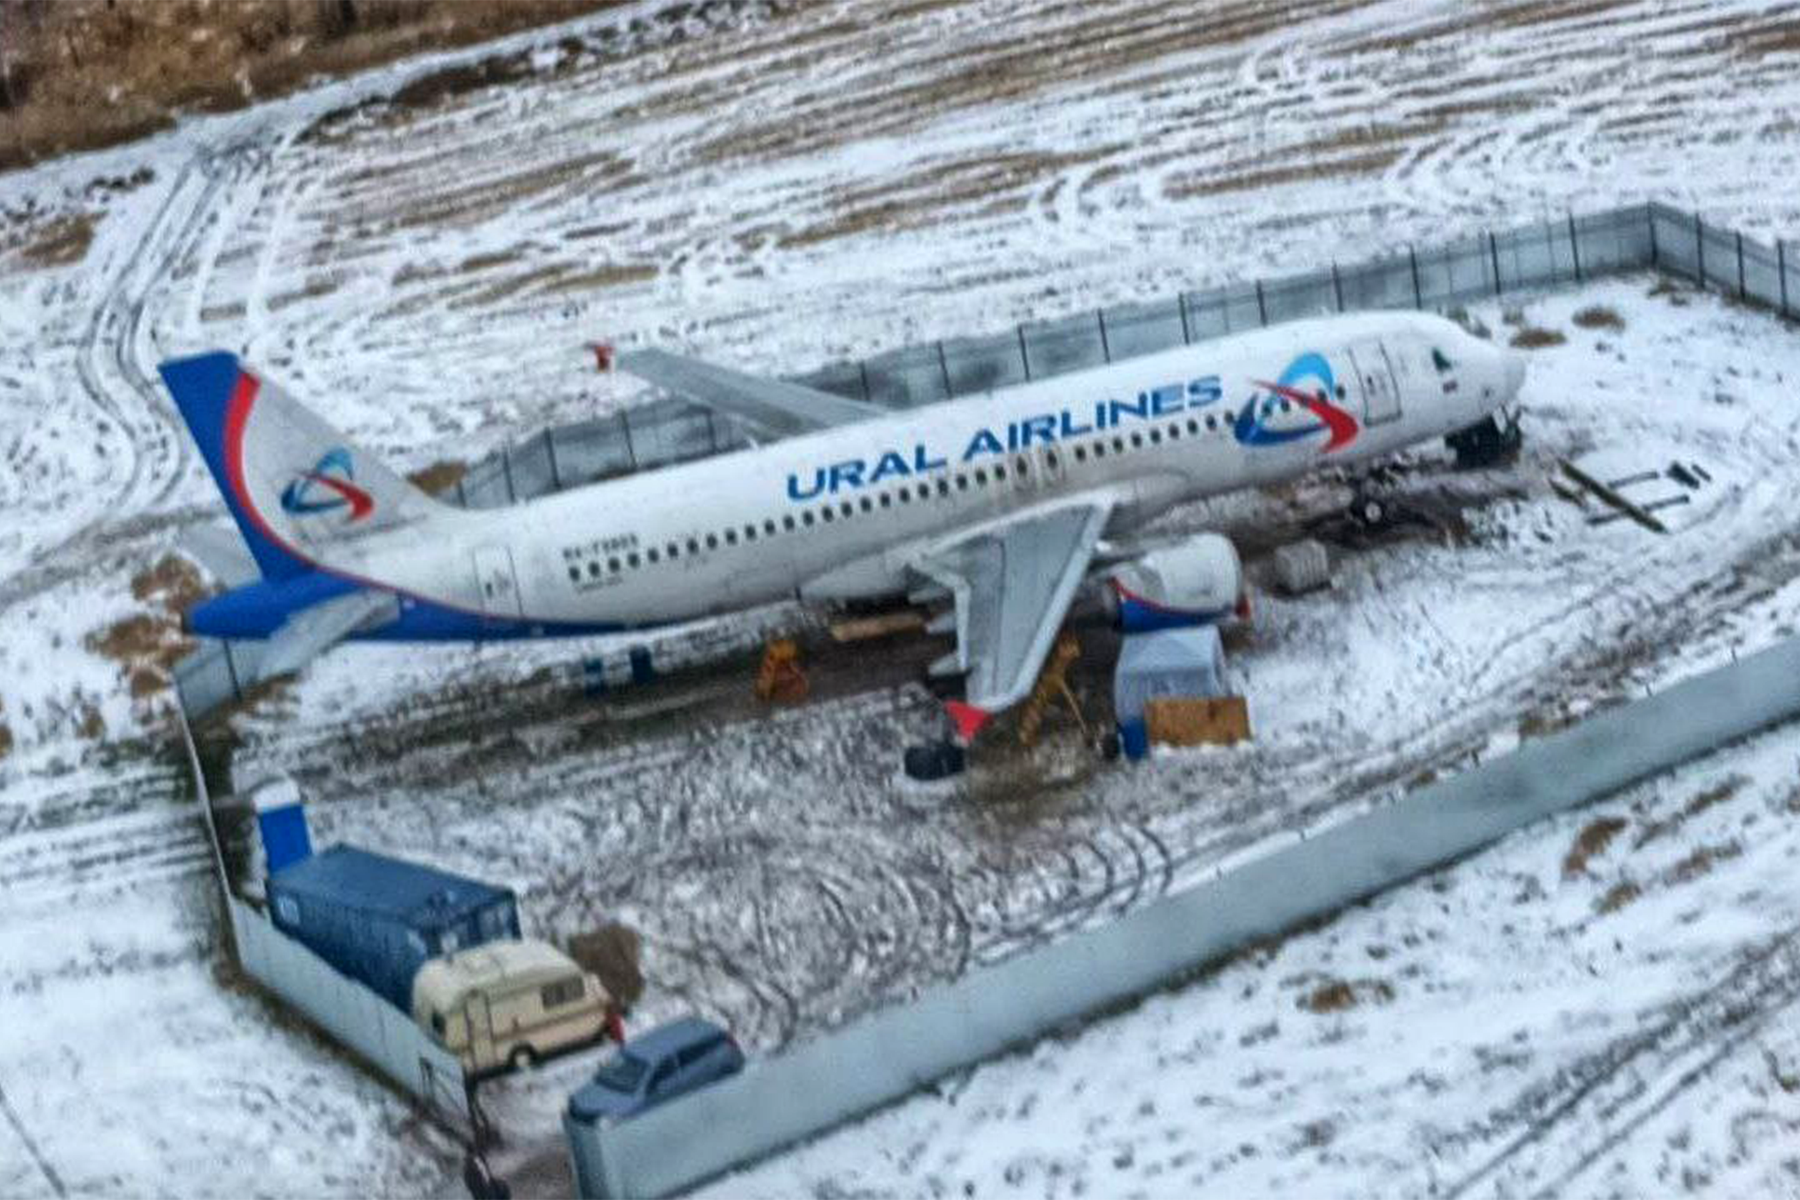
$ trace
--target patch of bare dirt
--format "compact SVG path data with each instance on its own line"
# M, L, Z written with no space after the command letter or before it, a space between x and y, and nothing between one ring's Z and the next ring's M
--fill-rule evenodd
M181 631L181 615L213 592L190 562L176 555L168 555L133 578L130 585L133 598L153 607L89 634L84 643L93 652L120 664L129 693L138 700L170 686L173 666L194 649L196 644Z
M1625 327L1625 323L1615 310L1606 306L1588 306L1575 313L1571 320L1576 326L1586 329L1601 329L1621 332Z
M429 495L435 495L454 487L467 472L468 463L456 460L441 460L411 473L407 477L412 484Z
M1627 880L1614 885L1594 903L1596 912L1603 915L1618 911L1637 899L1641 894L1641 888L1634 882Z
M1627 827L1627 821L1619 817L1609 816L1595 819L1580 831L1564 860L1563 871L1565 878L1573 878L1584 874L1591 859L1604 853L1615 837Z
M26 266L67 266L88 257L88 247L94 243L94 227L99 224L99 215L94 212L73 212L64 216L51 218L32 230L18 250L18 260Z
M1363 1004L1390 1002L1395 995L1392 986L1381 980L1366 979L1354 981L1335 979L1320 984L1311 991L1297 1000L1297 1007L1318 1014L1345 1011Z
M1529 326L1518 330L1510 340L1510 345L1516 348L1533 349L1562 345L1566 342L1566 335L1559 330L1555 330Z
M320 76L344 75L426 51L464 46L609 7L617 0L240 0L161 0L123 4L111 0L9 0L5 16L6 70L0 77L0 104L9 136L0 141L0 169L21 166L52 156L125 142L168 127L182 110L226 111L295 90ZM441 71L416 83L420 103L481 83ZM479 64L462 70L479 75L488 68Z

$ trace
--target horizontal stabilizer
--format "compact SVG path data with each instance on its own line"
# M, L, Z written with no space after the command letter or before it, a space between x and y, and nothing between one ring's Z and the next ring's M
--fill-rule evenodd
M241 537L228 527L203 524L186 531L177 543L177 548L200 565L212 577L227 588L233 588L255 581L260 577L256 562Z
M735 419L755 432L777 439L889 415L883 408L785 381L754 376L657 349L644 349L618 355L617 368Z
M269 639L257 672L258 681L296 672L313 658L352 633L385 624L399 617L398 599L393 593L376 590L359 590L303 609L281 625Z

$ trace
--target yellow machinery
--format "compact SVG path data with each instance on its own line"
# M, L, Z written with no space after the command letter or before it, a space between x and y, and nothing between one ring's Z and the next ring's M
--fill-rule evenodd
M1091 737L1091 733L1067 680L1067 671L1080 654L1079 642L1073 634L1065 632L1058 639L1031 695L1023 706L1018 726L1018 740L1022 746L1029 747L1034 744L1043 721L1051 704L1059 698L1065 701L1083 732L1084 737Z
M808 695L809 683L799 661L799 649L795 640L790 638L772 639L767 645L755 685L755 693L759 699L771 703L798 703Z

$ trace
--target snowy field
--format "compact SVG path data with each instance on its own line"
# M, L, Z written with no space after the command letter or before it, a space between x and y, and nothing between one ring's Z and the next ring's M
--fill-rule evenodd
M245 352L352 435L407 469L470 459L523 432L634 402L628 383L591 375L585 340L657 341L771 372L1091 308L1654 195L1768 239L1794 233L1800 194L1768 182L1796 176L1800 5L1759 3L1042 5L660 4L509 43L489 87L453 75L388 96L427 65L391 71L0 180L0 962L0 1194L162 1188L332 1194L453 1188L455 1153L393 1096L219 974L202 842L166 726L180 575L145 573L219 503L153 374L161 357L216 346ZM720 718L688 689L663 727L578 697L553 670L597 646L338 650L240 725L239 778L290 768L314 795L319 833L409 851L518 886L540 931L563 934L617 914L646 932L649 1018L698 1007L771 1048L993 957L1121 911L1405 783L1794 630L1800 559L1789 512L1800 419L1800 339L1768 317L1636 277L1473 312L1500 339L1535 326L1567 338L1533 354L1523 461L1512 471L1455 475L1438 449L1410 456L1389 486L1465 513L1466 538L1404 537L1343 555L1334 592L1301 601L1260 600L1255 630L1233 652L1260 734L1253 751L1161 757L1144 768L1047 767L1030 800L910 792L893 779L897 751L933 717L921 690L885 684L766 721ZM1772 1063L1766 1107L1744 1108L1736 1056L1596 1153L1592 1118L1561 1100L1681 997L1786 960L1770 947L1791 906L1771 856L1791 855L1780 734L1622 806L1676 806L1715 768L1757 775L1644 855L1622 858L1644 895L1604 918L1559 865L1585 813L1395 896L1253 962L1088 1034L1097 1092L1110 1062L1179 1061L1150 1115L1082 1108L1057 1046L969 1080L994 1148L925 1099L747 1178L765 1191L1025 1189L1028 1194L1135 1188L1257 1190L1452 1186L1472 1194L1672 1190L1693 1170L1726 1193L1792 1190L1794 1046L1779 1014L1731 1055ZM1713 477L1659 539L1626 522L1596 526L1548 486L1556 457L1607 453L1648 468L1699 461ZM1343 478L1170 514L1168 529L1217 528L1260 547L1342 503ZM1505 1040L1454 1015L1515 984L1530 1055L1481 1087L1468 1071ZM1290 975L1337 970L1383 993L1330 1017L1295 1011ZM31 252L55 219L91 219L92 244L60 265ZM494 1097L523 1121L566 1082L553 1070ZM1651 883L1753 820L1763 822L1691 880ZM1603 1085L1652 1087L1691 1029ZM1252 985L1268 1017L1186 1012ZM1284 1138L1282 1119L1312 1105L1332 1128ZM1347 965L1364 943L1393 944L1399 964ZM1632 957L1580 959L1614 925ZM1510 1117L1482 1114L1512 1087Z

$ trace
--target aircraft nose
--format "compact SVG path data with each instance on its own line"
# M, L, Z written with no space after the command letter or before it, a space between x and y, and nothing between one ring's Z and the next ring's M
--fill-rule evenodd
M1503 351L1503 365L1506 390L1509 396L1516 397L1523 385L1527 368L1527 360L1524 354L1516 351Z

